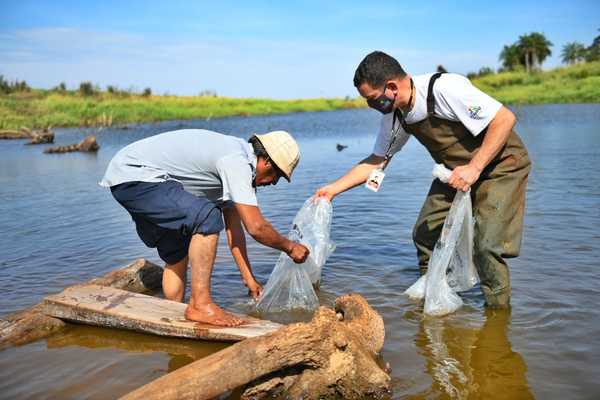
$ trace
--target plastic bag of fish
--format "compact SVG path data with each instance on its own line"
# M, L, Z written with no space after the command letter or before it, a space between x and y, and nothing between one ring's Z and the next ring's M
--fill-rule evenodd
M304 204L294 219L292 227L288 235L288 239L301 243L309 248L310 254L305 262L301 264L295 264L285 253L281 253L261 296L257 304L257 308L260 312L267 313L278 312L297 309L308 310L313 310L317 308L319 303L315 290L320 284L323 265L336 247L330 238L330 233L333 210L331 202L323 198L310 198Z
M406 290L405 294L414 299L420 299L425 298L424 313L435 316L442 316L456 311L463 303L457 292L467 291L474 286L478 280L477 272L473 260L473 233L474 223L472 213L470 190L466 192L457 191L449 212L444 223L440 237L435 246L429 262L427 273ZM446 184L452 172L439 163L434 168L432 174Z

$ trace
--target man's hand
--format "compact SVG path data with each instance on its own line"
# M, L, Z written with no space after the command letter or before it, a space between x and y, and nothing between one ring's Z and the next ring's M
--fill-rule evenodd
M332 184L328 184L328 185L322 187L318 189L315 193L314 197L315 201L318 198L322 197L326 199L327 199L330 203L337 193L335 192Z
M258 301L263 291L263 287L255 280L253 280L245 284L248 289L248 295L252 297L255 301Z
M470 163L466 165L456 167L453 171L447 183L452 187L463 192L467 192L474 183L478 180L481 173L480 169Z
M295 242L291 242L292 244L289 249L286 253L294 262L299 264L304 262L310 253L309 249L303 245Z

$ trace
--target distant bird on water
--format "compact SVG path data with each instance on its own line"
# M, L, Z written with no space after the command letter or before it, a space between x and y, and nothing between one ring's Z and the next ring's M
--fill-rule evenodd
M338 143L336 146L336 150L337 148L338 152L340 152L349 146L346 145L343 145Z

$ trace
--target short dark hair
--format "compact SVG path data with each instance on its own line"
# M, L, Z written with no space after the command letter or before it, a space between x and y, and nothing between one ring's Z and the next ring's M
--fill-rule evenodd
M265 148L256 135L254 135L247 141L252 145L254 153L257 158L259 157L263 157L264 158L269 159L269 156Z
M360 87L363 83L367 83L374 88L378 88L384 85L388 80L397 78L401 79L405 77L406 73L396 59L381 51L374 51L366 56L361 62L357 68L354 77L354 84L356 88Z

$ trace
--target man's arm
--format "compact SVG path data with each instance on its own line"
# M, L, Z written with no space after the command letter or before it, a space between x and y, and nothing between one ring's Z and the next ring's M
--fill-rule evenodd
M320 188L315 194L316 197L324 197L330 201L337 195L357 186L365 182L373 170L380 167L384 168L388 165L384 161L384 157L383 157L372 154L370 156L362 160L343 176L334 182Z
M246 244L245 236L239 215L234 207L230 207L223 210L224 217L228 242L231 253L238 267L244 283L249 290L249 294L255 299L259 298L262 292L262 286L256 280L253 274L251 266L248 258Z
M304 245L289 240L277 232L272 226L262 215L259 208L256 206L234 203L236 210L248 233L257 241L262 244L284 252L297 263L303 263L309 255L309 251Z
M453 171L448 183L452 187L466 192L478 179L483 170L494 158L507 141L511 131L516 122L516 118L512 112L505 107L502 106L489 124L486 135L479 150L473 158L467 165L456 167Z

